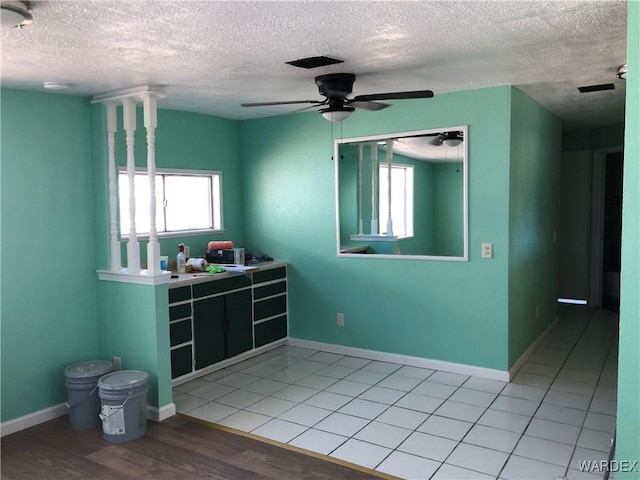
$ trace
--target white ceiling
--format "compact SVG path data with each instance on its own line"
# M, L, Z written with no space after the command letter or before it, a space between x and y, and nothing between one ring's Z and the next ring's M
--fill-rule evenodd
M343 71L357 74L354 94L431 89L437 94L512 83L561 118L565 128L590 127L624 122L625 83L614 76L618 66L626 62L626 2L622 1L353 1L206 1L168 0L76 1L32 2L33 25L1 31L1 85L40 91L45 80L72 84L65 94L90 95L146 84L165 85L168 96L159 102L160 107L204 113L232 119L248 119L292 112L301 106L241 108L240 102L321 99L312 78L320 74ZM341 59L346 63L309 70L292 67L284 62L321 54ZM577 86L614 82L615 90L580 95Z

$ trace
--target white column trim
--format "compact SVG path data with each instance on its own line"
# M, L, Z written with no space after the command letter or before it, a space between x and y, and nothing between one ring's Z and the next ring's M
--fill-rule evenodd
M108 154L109 198L110 232L110 244L111 250L110 267L111 271L116 272L122 270L122 266L120 244L118 237L117 212L118 208L117 183L117 173L115 155L115 135L117 131L117 120L116 103L112 102L107 102L106 107L107 138Z
M129 213L130 217L129 236L127 247L127 267L129 274L135 274L140 272L140 255L139 244L137 237L135 215L136 208L135 201L135 160L134 147L135 141L134 137L136 128L136 100L132 98L126 98L122 100L123 108L123 123L126 134L127 160L127 171L129 186Z
M375 143L370 143L372 171L371 176L371 206L372 210L371 219L371 226L370 235L379 235L378 220L377 202L378 180L377 182L378 174L378 157L377 144Z
M151 94L147 94L142 97L144 119L144 123L147 134L147 172L149 184L149 212L150 216L149 235L149 241L147 247L147 269L151 275L156 275L160 273L160 246L157 238L156 215L156 193L155 180L156 174L155 151L155 129L157 126L157 97Z

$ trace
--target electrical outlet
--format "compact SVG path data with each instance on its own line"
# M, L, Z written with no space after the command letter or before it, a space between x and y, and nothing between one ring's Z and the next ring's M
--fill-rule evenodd
M116 370L118 371L122 369L122 365L121 358L117 356L113 356L113 362L114 370Z
M344 314L342 313L337 313L337 326L344 326Z
M491 243L482 243L482 258L486 258L491 259L492 257L492 250L493 244Z
M184 253L186 258L190 258L190 247L187 245L185 245L184 248Z

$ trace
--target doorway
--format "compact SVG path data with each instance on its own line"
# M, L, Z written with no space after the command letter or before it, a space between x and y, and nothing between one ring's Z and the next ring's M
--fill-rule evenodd
M619 310L622 204L623 155L620 147L606 151L596 151L564 152L562 159L560 181L559 269L559 296L561 302L587 304L594 307L602 307L615 311Z
M603 249L602 274L602 307L619 313L620 299L621 246L622 242L622 206L623 184L623 152L614 152L606 155L605 163L604 196Z

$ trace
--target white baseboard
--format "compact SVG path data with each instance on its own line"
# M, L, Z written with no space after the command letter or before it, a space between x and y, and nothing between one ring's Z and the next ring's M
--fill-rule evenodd
M65 403L62 403L57 405L5 422L0 425L0 437L2 437L31 427L59 417L68 413L68 409Z
M544 340L557 324L559 320L559 317L556 317L551 323L538 337L527 349L518 359L514 364L509 370L509 380L513 379L518 372L522 366L529 358L538 347Z
M67 414L68 410L65 402L51 407L47 408L0 424L0 438L48 421ZM162 421L176 414L176 408L174 402L160 408L147 406L147 418L154 421Z
M488 379L509 382L509 372L500 370L455 363L419 357L377 351L300 339L288 337L287 344L293 346L312 349L373 360L388 362L461 374L476 376Z
M147 405L147 418L153 421L160 422L175 415L176 413L176 407L174 403L170 403L159 408Z

